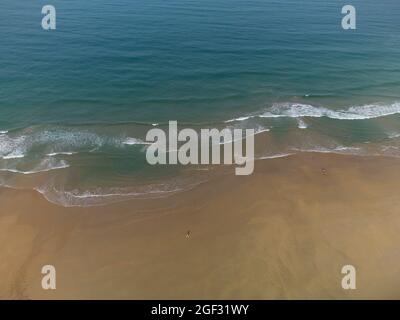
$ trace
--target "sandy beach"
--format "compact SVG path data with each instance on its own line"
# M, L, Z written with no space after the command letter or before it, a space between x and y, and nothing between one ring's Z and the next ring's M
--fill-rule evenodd
M308 153L285 158L257 161L254 175L246 177L227 175L204 184L188 192L157 200L134 200L101 207L81 208L65 208L51 204L37 192L2 188L0 194L0 299L255 299L314 299L399 298L400 272L400 224L398 191L400 184L400 160L387 158L350 156ZM357 290L343 290L341 286L341 267L348 263L357 268ZM57 290L46 290L41 287L41 267L48 264L55 265L57 272Z

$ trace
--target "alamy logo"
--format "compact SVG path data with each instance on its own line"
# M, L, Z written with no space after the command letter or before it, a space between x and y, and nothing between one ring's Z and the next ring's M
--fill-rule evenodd
M347 5L342 8L342 14L346 14L342 19L342 28L345 30L354 29L352 30L356 29L356 10L354 6L350 5Z
M46 265L42 267L41 273L45 275L42 279L41 285L44 290L48 290L50 289L55 290L56 288L56 270L54 266L50 265Z
M42 23L41 24L43 29L46 30L55 30L56 28L56 10L54 6L50 5L47 5L42 8L42 14L45 15L42 19Z
M235 169L236 175L250 175L254 169L254 129L245 129L245 136L242 129L224 129L220 131L217 129L201 129L199 133L194 130L189 128L183 129L178 132L177 121L169 121L168 133L159 128L154 128L148 131L145 141L153 143L147 149L146 156L147 162L152 165L161 164L161 165L170 164L174 165L179 163L183 165L192 164L200 164L204 165L213 164L235 164L241 166ZM223 161L221 161L221 149L223 149ZM243 141L246 143L244 148ZM245 148L245 154L242 153Z
M352 289L356 289L356 270L354 266L350 265L345 265L344 267L343 265L341 272L346 275L342 278L342 280L341 284L343 289L347 290Z

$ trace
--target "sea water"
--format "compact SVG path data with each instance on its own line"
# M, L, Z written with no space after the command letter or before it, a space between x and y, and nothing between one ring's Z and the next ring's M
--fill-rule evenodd
M180 126L194 128L254 128L266 142L256 148L258 159L273 158L305 151L400 157L400 6L397 0L352 0L350 4L357 9L357 30L343 30L341 26L343 2L338 1L296 0L139 0L51 1L57 12L57 30L45 31L41 27L43 1L1 0L0 9L0 183L9 186L33 188L41 192L48 200L63 205L95 205L137 197L158 197L188 189L207 179L206 171L194 170L189 173L176 166L154 167L145 162L146 132L153 127L165 128L169 120L177 120Z

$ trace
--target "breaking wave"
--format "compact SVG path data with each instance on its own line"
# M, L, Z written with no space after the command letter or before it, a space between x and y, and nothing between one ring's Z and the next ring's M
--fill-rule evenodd
M8 172L22 174L26 175L38 173L51 171L54 170L64 169L69 167L69 165L66 161L62 160L58 160L50 158L46 158L41 161L38 165L34 166L34 168L27 170L19 169L18 166L10 167L0 168L0 171L4 172Z
M318 117L316 118L324 117L341 120L363 120L383 117L400 113L400 102L395 102L389 105L381 104L371 104L360 106L352 106L346 109L333 110L322 106L315 106L307 104L297 103L279 103L275 104L270 108L262 112L262 113L243 116L225 121L226 122L244 121L253 118L271 118L288 117L292 118L311 117Z
M11 132L6 132L0 135L0 159L12 159L21 158L31 153L40 153L44 156L71 155L80 152L89 152L94 149L98 150L103 147L114 148L120 148L125 145L144 144L148 144L138 138L127 137L122 134L110 134L102 133L86 130L70 128L50 128L31 127Z
M143 140L136 138L128 137L127 139L123 141L123 144L128 145L150 145L151 143L143 141Z

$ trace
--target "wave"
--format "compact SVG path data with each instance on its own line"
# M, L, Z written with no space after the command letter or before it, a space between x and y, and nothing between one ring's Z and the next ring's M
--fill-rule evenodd
M236 118L224 121L226 122L224 123L227 123L239 121L244 121L249 119L250 118L252 117L250 116L245 116L237 118Z
M308 126L307 125L302 119L298 119L298 128L301 129L307 129Z
M138 138L128 137L120 132L102 132L90 131L86 129L69 128L55 127L51 128L41 127L29 127L0 135L0 158L9 159L20 158L27 155L32 151L35 155L44 156L70 155L81 152L89 152L93 150L98 150L105 147L110 148L121 148L127 145L145 145L150 144Z
M309 104L295 103L288 103L279 103L275 104L270 108L259 114L255 114L243 116L225 121L228 122L245 121L254 118L272 118L287 117L291 118L314 117L320 118L324 117L341 120L364 120L388 116L400 113L400 102L395 102L389 105L381 104L371 104L360 106L352 106L346 109L333 110L322 106L314 106Z
M227 141L225 141L223 137L220 138L220 142L217 144L222 145L223 145L236 142L237 141L244 140L248 137L251 136L255 136L262 133L267 132L271 131L269 130L271 129L263 127L261 126L256 127L258 128L254 128L254 134L245 135L240 138L236 139L232 139ZM231 134L233 135L233 128L228 128L226 129L231 130Z
M319 107L306 104L292 103L276 104L268 111L258 116L263 118L276 117L290 117L294 118L305 117L327 117L332 119L347 120L363 120L377 118L400 113L400 103L397 102L390 105L373 104L361 106L352 106L347 109L333 110L323 107Z
M36 191L43 195L45 199L52 203L66 207L80 207L101 206L113 203L134 199L147 199L164 198L180 192L191 190L205 181L196 181L198 182L184 183L167 182L162 184L154 184L134 187L118 188L98 188L90 190L86 190L82 191L77 189L71 190L61 190L52 185L47 185L35 188Z
M0 171L27 175L32 174L33 174L55 170L64 169L69 167L69 164L65 161L64 160L56 161L55 159L49 158L51 159L45 159L41 161L38 165L33 168L29 170L24 170L16 168L17 167L11 168L0 168Z
M301 153L331 153L336 154L359 155L369 155L367 152L363 152L362 148L358 147L335 146L331 148L319 146L308 148L298 148L294 147L288 148L288 152L284 152L273 154L261 156L258 157L254 160L262 160L279 158L283 158L295 155Z
M294 155L294 153L277 153L279 154L264 156L262 156L256 159L257 160L273 159L280 158L288 157Z
M398 138L400 137L400 133L396 132L390 132L392 133L388 133L387 135L389 139L393 139Z
M361 154L362 149L359 147L354 147L336 146L338 147L330 148L323 147L305 148L291 148L292 151L299 152L320 153L333 153L346 154L357 155Z
M61 155L72 155L78 153L76 152L53 152L55 153L50 153L46 154L46 155L51 157Z
M0 135L5 134L9 133L7 132L9 131L4 130L6 131L3 130L0 130Z
M14 138L10 137L6 134L2 134L1 136L0 134L0 158L7 159L11 159L17 157L22 157L22 155L25 155L26 149L24 146L24 141L26 137L24 136L19 136Z
M136 138L128 137L127 139L123 141L123 144L128 145L150 145L151 143L143 141L143 140Z
M9 159L16 159L25 157L25 155L23 154L8 154L8 155L0 157L1 158L6 160Z

